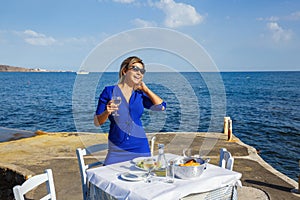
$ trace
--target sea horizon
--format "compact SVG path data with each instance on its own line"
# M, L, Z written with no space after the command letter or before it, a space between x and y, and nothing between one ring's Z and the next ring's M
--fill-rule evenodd
M262 158L279 171L296 180L298 175L299 149L300 118L299 113L300 86L299 71L261 71L257 72L251 71L249 72L220 72L221 79L224 89L224 110L214 118L218 123L211 125L210 122L215 109L219 109L218 103L223 102L222 98L214 104L215 97L220 98L221 93L214 97L208 82L197 72L174 72L170 73L152 72L144 77L146 84L168 102L166 113L153 116L151 112L146 110L142 119L146 132L208 132L213 131L222 132L223 125L222 121L224 116L230 116L233 121L233 133L243 142L259 150ZM92 119L98 97L104 86L117 83L117 72L102 73L100 78L95 72L87 75L78 75L72 72L51 73L21 72L10 72L8 73L0 73L0 80L3 84L0 90L3 97L0 106L0 141L10 137L4 133L9 129L23 130L26 137L38 130L49 132L87 132L100 133L108 131L108 123L100 128L94 127ZM88 83L86 89L80 93L84 98L88 97L87 101L76 101L75 95L76 81L97 81L95 88L89 88ZM193 100L198 109L185 106L185 102ZM283 143L285 148L281 149Z

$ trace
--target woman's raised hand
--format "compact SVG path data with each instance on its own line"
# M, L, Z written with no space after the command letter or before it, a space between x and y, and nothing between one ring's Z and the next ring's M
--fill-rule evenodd
M118 110L118 106L114 104L114 102L115 101L111 100L107 103L106 107L107 111L109 114L109 115L113 113L114 111Z
M147 92L148 88L144 82L142 81L138 84L136 84L134 89L136 90L140 90L144 92Z

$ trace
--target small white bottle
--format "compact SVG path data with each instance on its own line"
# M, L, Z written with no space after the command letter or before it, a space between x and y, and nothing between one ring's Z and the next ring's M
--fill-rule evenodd
M168 166L168 163L165 156L164 151L164 144L158 144L158 153L159 153L157 161L156 173L159 176L164 176L166 175L166 171Z

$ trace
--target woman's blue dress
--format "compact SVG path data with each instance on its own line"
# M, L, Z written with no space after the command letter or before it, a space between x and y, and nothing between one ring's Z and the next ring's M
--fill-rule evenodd
M147 137L142 125L141 117L145 108L158 111L163 110L162 107L166 108L166 103L164 102L159 105L154 105L147 95L141 91L134 89L128 103L119 87L116 85L114 86L109 86L105 87L101 94L99 98L96 114L98 115L105 111L107 103L111 100L113 96L120 96L122 100L121 105L120 103L118 111L119 116L115 116L109 115L108 119L110 120L110 127L108 139L108 153L105 160L104 164L107 165L119 162L130 160L137 157L146 156L150 156L150 151Z

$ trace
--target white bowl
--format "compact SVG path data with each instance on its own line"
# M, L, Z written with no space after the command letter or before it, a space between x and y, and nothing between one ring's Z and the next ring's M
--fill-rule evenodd
M207 162L200 158L195 159L194 157L195 161L201 164L198 166L179 166L179 164L183 164L189 160L194 158L180 158L182 159L178 159L174 160L174 168L175 176L181 179L189 179L198 177L203 173L206 168L206 164Z

